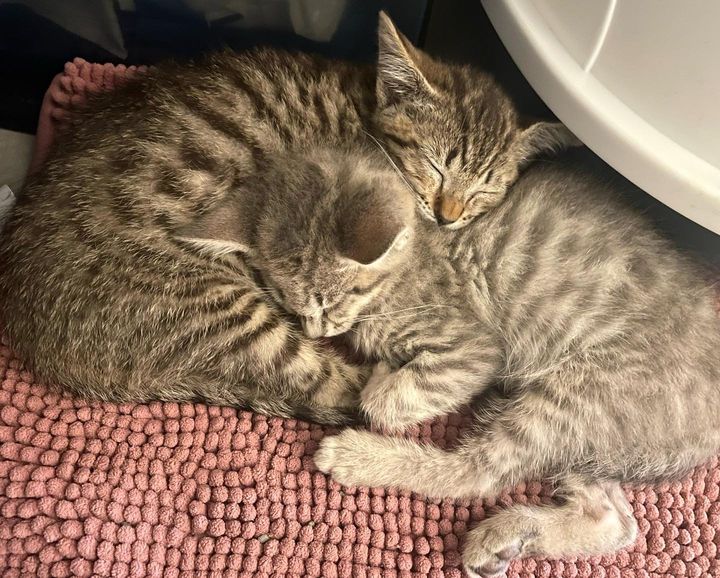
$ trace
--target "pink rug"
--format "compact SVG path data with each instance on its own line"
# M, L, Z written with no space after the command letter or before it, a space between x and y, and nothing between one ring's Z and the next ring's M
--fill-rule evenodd
M324 428L297 421L268 418L233 409L184 404L117 405L90 403L61 396L36 381L4 344L0 348L0 565L1 576L225 577L456 578L461 575L459 553L464 533L496 506L547 500L547 494L537 482L520 486L494 500L466 502L439 501L390 490L340 487L315 470L311 459ZM634 548L602 558L557 560L528 559L511 565L509 577L720 577L720 462L717 458L680 483L628 491L641 531ZM54 80L43 105L34 168L38 168L69 109L83 101L87 92L108 89L133 70L99 66L76 60ZM454 416L416 429L412 434L444 445L456 439L465 419Z

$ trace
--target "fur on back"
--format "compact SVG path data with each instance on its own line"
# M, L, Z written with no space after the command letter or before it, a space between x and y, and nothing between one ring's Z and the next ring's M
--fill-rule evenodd
M597 479L644 481L679 475L714 453L720 445L720 417L711 402L720 395L720 326L715 311L713 290L698 268L654 232L647 222L616 199L612 183L594 174L577 159L567 158L566 164L548 163L529 168L502 204L461 231L450 232L403 213L396 231L412 230L404 246L390 238L388 250L373 263L345 262L334 228L312 227L300 246L285 251L328 271L320 278L276 268L272 285L292 284L328 307L320 307L321 322L353 327L348 337L363 353L384 362L362 393L362 408L374 423L392 430L452 410L475 397L478 410L477 439L484 450L472 458L498 470L499 483L506 484L530 477L550 477L577 473ZM406 193L390 171L377 167L388 183L369 192L378 199ZM396 209L367 210L368 201L356 205L358 217L370 222L387 219ZM304 304L285 298L286 306L301 315ZM336 206L353 212L353 206L338 200ZM360 299L365 305L358 311L352 304ZM299 221L292 228L304 231Z
M283 415L298 414L329 422L341 421L354 405L361 374L331 351L304 337L269 298L242 260L242 242L225 243L222 254L208 253L209 242L194 242L192 236L245 231L264 199L248 194L253 176L262 174L269 159L309 139L326 144L357 138L373 94L372 74L368 70L308 57L261 50L238 56L227 52L187 67L160 68L143 79L93 102L74 131L61 140L44 170L29 181L4 232L0 258L3 269L0 291L3 321L14 346L44 378L58 382L83 395L107 400L204 399L214 403L250 405L261 411ZM242 216L236 223L216 219L214 210L227 206L236 207Z
M431 181L416 180L411 158L425 153L407 140L407 157L398 146L397 123L412 127L415 141L433 143L443 134L442 147L455 147L464 163L456 166L457 175L470 174L479 162L514 180L522 164L535 154L561 146L569 134L560 127L542 122L522 129L510 101L485 73L438 62L410 45L386 16L381 14L379 64L376 68L263 49L240 54L222 52L188 65L166 64L110 94L95 98L72 131L61 139L43 170L30 179L3 236L0 263L3 268L0 291L0 315L15 348L32 363L38 374L84 395L114 400L181 399L201 398L216 403L245 404L267 413L304 415L323 421L340 422L355 404L361 373L302 334L270 298L256 272L247 268L243 257L267 199L257 190L273 190L260 184L267 173L279 169L286 154L302 154L324 147L360 152L366 146L379 147L398 168L422 205L443 206L442 193ZM475 130L466 119L486 125L485 146L461 146ZM424 92L406 91L407 74L423 77ZM486 207L484 203L451 223L460 227ZM447 110L443 103L461 98L463 106ZM376 239L375 230L367 230L367 239ZM493 203L501 202L502 194L493 194ZM289 230L276 216L278 228Z

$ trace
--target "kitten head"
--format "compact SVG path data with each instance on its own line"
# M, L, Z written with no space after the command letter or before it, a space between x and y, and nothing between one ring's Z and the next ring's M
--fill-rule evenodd
M299 316L306 334L311 337L332 336L348 331L407 257L415 209L412 197L394 172L383 165L361 158L332 153L321 153L309 158L295 159L285 163L283 182L272 191L259 226L255 259L265 282L278 300L288 311Z
M467 224L476 216L499 204L525 164L540 153L577 144L577 140L562 124L541 122L523 128L513 104L489 75L466 67L440 63L412 45L396 28L388 16L381 12L379 23L379 49L376 87L378 106L375 118L376 129L387 151L416 194L418 203L424 216L450 228L458 228Z

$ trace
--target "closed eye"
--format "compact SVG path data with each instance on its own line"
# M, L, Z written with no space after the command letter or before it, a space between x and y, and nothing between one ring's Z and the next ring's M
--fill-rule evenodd
M366 286L354 286L349 289L348 293L354 295L365 295L372 291L386 279L387 275L383 275L375 281Z
M481 190L477 190L470 194L470 198L476 197L480 195L495 195L502 194L505 189L498 187L486 187Z
M390 276L390 273L386 273L379 276L373 281L369 285L363 286L356 285L352 287L348 290L348 293L356 295L363 295L368 293L376 289L383 284L386 279Z

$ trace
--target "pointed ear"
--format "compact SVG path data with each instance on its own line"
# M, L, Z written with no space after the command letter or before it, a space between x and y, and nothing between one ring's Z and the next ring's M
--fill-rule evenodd
M177 230L174 236L180 240L193 246L200 251L211 256L219 256L231 253L251 253L250 248L243 239L237 208L233 203L224 203L204 213L191 223Z
M411 235L411 228L404 223L400 218L381 210L374 210L369 206L364 210L359 210L339 224L340 253L345 258L357 265L372 266L379 266L384 263L389 256L405 247Z
M371 241L364 244L360 243L343 252L343 258L354 265L359 265L374 268L383 266L391 255L401 250L406 246L411 234L411 228L406 226L401 229L393 236L382 239L378 237L367 240Z
M384 108L405 100L415 101L422 100L430 96L435 92L419 68L420 53L405 36L400 33L390 18L385 12L380 12L378 30L378 55L376 89L379 108Z
M561 123L557 122L546 122L542 121L530 125L519 133L513 145L513 153L519 164L524 166L538 156L546 152L553 153L575 146L583 146L582 142Z

